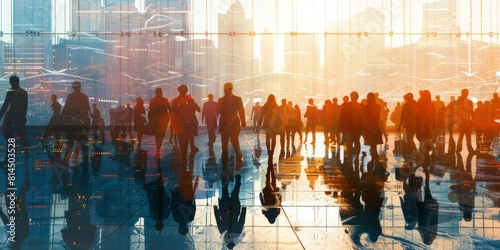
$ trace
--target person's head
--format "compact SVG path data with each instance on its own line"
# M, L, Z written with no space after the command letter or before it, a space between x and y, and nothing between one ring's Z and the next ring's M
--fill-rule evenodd
M184 96L186 95L188 91L188 87L185 85L181 85L179 86L178 87L178 91L180 96Z
M285 106L287 102L286 99L282 99L281 102L282 105Z
M130 107L130 103L128 103L126 105L128 109Z
M267 103L276 103L276 99L274 95L272 94L271 94L268 96Z
M333 104L337 104L338 102L338 98L333 98L332 100Z
M408 102L408 101L413 100L413 94L412 93L408 93L404 95L404 100Z
M208 100L211 101L213 100L213 94L208 94Z
M19 87L20 83L20 79L19 77L14 75L15 76L11 76L9 79L10 85L13 87Z
M437 101L440 101L440 96L439 95L435 95L437 96L435 97Z
M232 95L233 85L231 82L226 82L224 85L224 94L225 96L229 96Z
M311 97L308 101L309 104L312 105L314 104L314 101Z
M429 90L422 90L418 93L420 93L420 98L424 103L428 103L431 102L431 94Z
M468 89L462 89L461 91L461 95L464 99L468 97L469 92Z
M51 97L51 101L54 102L57 100L57 95L52 95Z
M293 103L290 101L288 101L287 105L291 107L293 107Z
M493 95L493 99L498 99L499 98L499 94L495 92Z
M358 100L359 96L359 95L356 91L352 91L350 94L350 97L351 101L352 101L356 102Z
M162 97L163 93L162 89L160 88L156 88L155 91L156 96L161 97Z
M81 83L77 81L73 82L72 86L75 91L80 91L81 89Z
M141 97L137 97L136 100L137 103L139 104L143 104L144 102L142 98Z
M300 108L296 103L294 106L295 111L296 110L300 110Z
M345 103L349 102L349 96L344 96L343 99L343 103Z
M374 104L376 100L375 99L376 96L375 95L373 92L369 92L367 95L367 103L370 104Z
M454 96L450 96L450 101L455 101L455 97Z
M260 102L256 102L256 106L259 106L260 104Z
M93 105L94 110L95 109L97 108L97 104L95 102Z

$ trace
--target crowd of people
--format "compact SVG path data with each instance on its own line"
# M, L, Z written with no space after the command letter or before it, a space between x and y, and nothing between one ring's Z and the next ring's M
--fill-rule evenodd
M312 98L308 100L308 104L303 115L299 106L290 100L282 99L279 106L274 94L269 95L262 107L258 101L252 108L250 118L253 123L253 133L259 133L261 127L265 130L267 155L273 156L277 141L277 136L280 136L280 157L296 145L296 136L300 143L316 144L316 127L323 126L324 143L327 147L344 145L346 152L345 161L358 165L362 142L369 147L373 166L377 164L377 145L389 142L386 126L389 115L398 133L403 132L410 152L419 152L425 155L434 150L437 142L444 142L445 132L448 131L448 154L462 151L463 137L469 152L476 152L472 140L472 129L476 132L476 147L481 147L492 141L499 128L493 119L499 118L500 100L498 93L494 93L492 100L478 101L476 109L470 99L468 89L463 89L460 96L456 98L452 96L449 103L445 105L438 94L433 101L430 91L421 89L417 100L412 93L405 94L391 113L385 101L376 93L371 92L359 102L360 95L355 91L342 98L343 103L339 104L337 98L325 100L321 110L317 107ZM238 139L241 129L246 126L246 115L241 97L233 95L233 83L227 82L224 86L224 96L215 101L213 94L208 94L208 99L201 108L188 92L188 88L185 84L178 87L178 95L170 100L165 97L161 88L155 89L155 97L150 100L147 109L143 98L137 97L134 108L127 104L110 110L110 132L112 140L128 134L132 137L132 131L137 132L137 144L140 149L143 135L151 135L155 136L156 154L160 153L167 129L170 123L171 133L179 142L183 163L187 161L189 147L194 154L199 150L194 143L194 137L198 135L199 122L195 113L201 112L201 121L207 126L208 146L213 146L218 129L222 146L222 164L228 164L228 145L230 140L234 149L236 166L241 167L243 159ZM57 96L53 95L51 106L54 113L41 138L46 139L53 134L58 141L61 131L65 133L67 141L66 148L66 161L73 151L74 143L86 139L84 131L94 131L94 139L101 135L100 142L104 143L104 121L96 104L90 106L88 96L81 92L80 82L73 82L74 91L68 95L64 106L58 103ZM3 128L4 138L10 138L16 133L25 139L27 99L25 91L19 87L19 78L14 75L11 79L12 88L8 91L5 102L0 110L0 116L6 114ZM459 135L456 141L453 135L454 125L458 127ZM418 149L415 143L414 136L421 143ZM78 143L76 150L77 153L84 144ZM269 165L273 165L273 158L269 157ZM303 134L303 117L305 121L305 130Z

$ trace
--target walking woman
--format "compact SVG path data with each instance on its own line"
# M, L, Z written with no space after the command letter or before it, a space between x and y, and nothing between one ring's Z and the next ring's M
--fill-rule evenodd
M276 136L281 133L285 129L284 125L281 121L281 115L275 97L272 93L268 98L262 109L262 115L260 119L259 124L263 127L266 132L266 146L268 153L269 158L268 159L268 165L273 165L273 157L274 151L276 144Z

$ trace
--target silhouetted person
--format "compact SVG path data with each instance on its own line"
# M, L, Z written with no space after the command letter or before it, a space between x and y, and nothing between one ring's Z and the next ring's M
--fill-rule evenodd
M242 127L246 127L245 113L243 103L241 97L233 95L233 84L229 82L224 84L224 97L219 98L217 106L216 113L220 115L219 120L219 131L221 135L222 151L222 163L225 168L229 161L228 143L230 139L236 155L236 166L240 168L243 161L243 156L240 148L239 139L239 135Z
M290 139L291 135L290 120L291 113L293 108L288 105L286 99L282 99L281 101L281 105L279 107L281 114L281 119L284 128L282 132L281 130L280 137L280 144L281 146L280 157L284 157L285 153L285 148L288 152L290 148Z
M20 88L20 80L18 76L11 76L9 80L11 87L7 92L4 102L0 111L0 120L3 116L2 134L5 139L14 138L16 135L20 137L21 143L24 147L28 146L28 141L26 137L26 119L28 104L28 97L27 93L24 89ZM7 158L7 153L5 157Z
M125 119L125 128L124 133L127 133L127 131L130 136L131 132L131 128L134 114L133 109L134 108L131 108L129 103L127 103L126 106L125 110L126 114Z
M241 207L241 203L239 199L239 195L241 184L241 176L236 174L235 179L235 184L230 196L228 189L228 185L222 185L222 196L218 201L219 206L214 206L214 212L217 226L221 234L227 233L224 235L224 239L226 246L230 249L234 247L233 239L240 235L241 235L245 223L246 213L246 207ZM226 181L222 180L222 184Z
M42 140L47 140L53 133L55 137L58 142L60 139L60 119L61 105L57 100L57 96L52 94L51 99L52 102L51 107L53 112L53 116L50 119L48 125L45 126L43 135L42 136Z
M256 104L252 109L250 118L253 122L253 131L254 133L258 133L260 129L260 125L259 122L261 118L262 110L262 106L258 105L261 103L257 102L256 103Z
M346 150L348 162L352 163L352 158L353 154L352 146L354 143L354 153L355 159L354 161L355 165L359 165L359 156L361 148L360 142L360 138L362 134L363 130L363 106L358 102L359 94L355 91L350 93L351 101L343 104L341 109L340 116L340 130L342 133L342 140L345 141L347 150Z
M400 118L402 113L402 106L400 102L397 102L396 106L390 116L390 120L394 123L396 128L401 127L399 126L400 122Z
M308 105L304 114L304 118L306 118L307 119L306 124L305 137L305 141L303 142L307 142L308 132L310 131L312 135L312 139L311 143L313 146L316 142L316 126L319 121L318 109L317 108L315 104L314 106L314 101L311 97L308 101Z
M291 127L291 135L292 143L291 141L292 147L293 148L295 148L295 144L294 142L295 138L295 134L297 133L299 137L300 143L298 144L302 144L303 141L301 129L303 125L300 107L298 105L294 105L294 108L292 112L291 119L292 120Z
M322 110L323 110L323 116L322 120L323 120L324 131L325 142L324 140L325 147L325 151L327 151L331 142L334 140L334 112L334 108L333 104L330 100L326 100L324 103Z
M460 101L458 102L459 118L459 134L457 146L456 151L461 153L462 147L462 141L465 134L468 151L471 152L475 151L472 146L471 132L473 125L473 121L474 109L472 101L468 97L469 91L466 89L462 89Z
M101 115L101 114L95 102L93 105L93 111L91 114L91 120L92 118L91 125L91 130L93 131L94 135L94 141L97 141L98 139L98 135L100 131ZM103 141L104 139L104 135L102 139Z
M266 147L268 154L268 165L273 165L273 157L276 144L276 136L283 133L284 129L284 124L282 124L282 113L281 115L282 110L277 105L275 96L272 94L268 96L267 100L262 109L262 114L261 119L259 123L266 132Z
M136 133L137 131L138 141L138 146L139 150L141 148L142 138L144 133L146 121L145 113L146 115L146 113L144 105L144 101L141 97L137 97L136 100L136 104L134 107L134 114L133 118L134 124L134 129Z
M217 120L217 116L216 112L217 102L213 101L213 95L209 93L208 97L208 101L203 104L201 117L202 123L206 124L207 128L208 140L208 146L212 146L216 139Z
M67 99L61 114L65 121L66 129L67 147L64 159L66 161L68 161L73 151L73 145L76 140L78 144L76 152L79 153L80 151L85 145L81 143L87 140L87 136L83 132L88 130L90 126L90 110L89 99L87 95L81 92L81 86L80 82L74 82L73 87L74 91L68 95Z
M178 138L181 152L182 159L184 164L187 163L187 152L189 143L191 139L198 135L198 122L195 113L199 107L198 106L190 95L187 95L188 89L187 85L179 85L178 90L179 94L172 103L171 111L174 122L173 123L173 127L174 131ZM191 148L191 153L197 152Z
M148 116L148 120L152 129L153 133L155 137L156 147L156 155L158 158L160 151L163 142L170 117L169 113L170 107L169 100L163 97L163 92L161 88L157 88L155 91L156 96L150 100Z
M446 123L449 136L448 145L448 154L455 154L456 147L456 143L453 136L454 126L454 125L458 124L458 102L456 101L454 96L450 96L450 101L446 107L446 115L447 121Z
M441 136L445 134L445 112L446 108L444 102L440 100L440 96L436 94L435 98L437 99L433 102L434 104L436 113L435 122L435 126L436 132L433 134L437 137ZM435 140L438 138L434 138Z
M382 132L380 128L379 117L380 117L381 107L376 103L375 98L375 94L371 92L367 96L367 104L364 108L363 116L364 120L363 132L364 144L370 146L371 164L369 163L367 164L368 168L368 172L373 172L379 164L377 148L377 145L383 143L382 138Z
M431 150L433 150L433 140L434 127L435 109L431 99L431 93L427 90L421 90L420 93L420 97L417 103L417 112L416 116L417 122L417 127L416 136L420 143L419 150L419 155L422 156L417 163L418 166L422 166L425 171L430 165L430 161L429 156Z
M376 92L375 95L376 104L377 104L380 106L381 110L379 120L379 126L385 139L385 143L387 144L388 140L388 135L386 131L386 125L388 118L390 110L388 109L387 104L384 100L379 97L379 93Z
M400 118L397 129L399 131L401 127L405 128L407 137L407 140L410 152L417 150L417 148L414 141L414 137L416 133L417 125L416 115L417 113L417 103L414 99L412 93L408 93L404 95L405 102L402 107Z
M337 98L333 98L332 100L333 116L333 128L332 135L329 139L330 142L335 144L336 145L340 145L341 140L340 135L340 126L339 128L340 120L340 115L341 107L338 103L338 99Z

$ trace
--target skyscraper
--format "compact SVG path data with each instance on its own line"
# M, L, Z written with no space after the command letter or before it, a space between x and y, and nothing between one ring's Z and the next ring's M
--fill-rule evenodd
M239 0L236 0L230 7L225 14L219 14L218 21L219 41L218 40L219 50L219 66L220 64L219 74L222 76L221 81L232 81L236 79L250 76L252 72L253 54L254 45L253 40L253 36L249 35L252 30L253 32L253 20L245 18L245 11Z
M52 18L51 16L52 0L17 0L13 2L13 30L14 34L13 39L13 53L8 55L7 61L5 65L6 73L14 73L18 75L22 78L41 74L45 69L49 69L52 65L51 48L52 43L51 30Z

